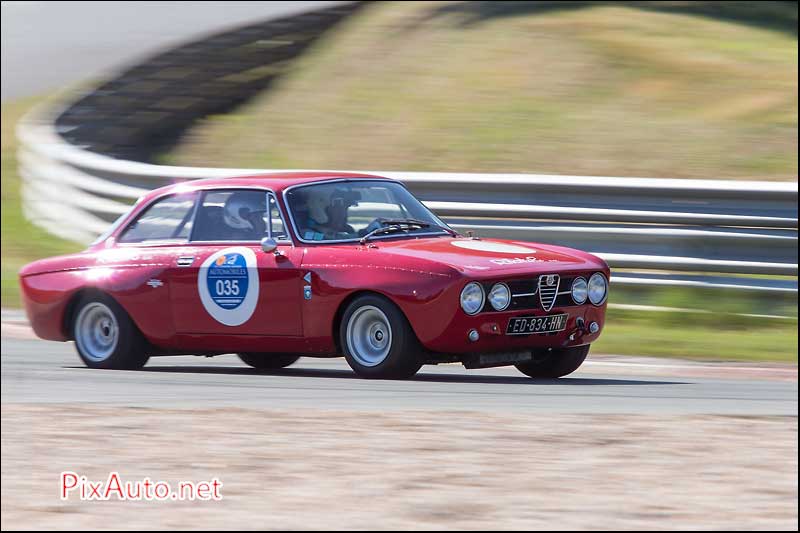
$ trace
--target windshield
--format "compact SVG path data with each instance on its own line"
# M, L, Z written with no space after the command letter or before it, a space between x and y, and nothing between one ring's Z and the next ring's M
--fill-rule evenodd
M357 240L385 227L392 226L393 231L383 236L431 234L445 234L451 231L444 223L423 205L400 184L387 181L358 180L354 181L341 181L300 186L289 190L286 195L287 203L299 238L304 241L332 241ZM413 222L398 227L404 220Z

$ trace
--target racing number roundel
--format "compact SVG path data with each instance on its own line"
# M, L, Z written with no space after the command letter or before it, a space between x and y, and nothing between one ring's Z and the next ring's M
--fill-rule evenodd
M198 277L198 289L203 307L217 321L228 326L237 326L243 324L252 316L257 304L259 292L259 281L256 255L251 249L243 247L232 247L215 252L204 261L199 270Z

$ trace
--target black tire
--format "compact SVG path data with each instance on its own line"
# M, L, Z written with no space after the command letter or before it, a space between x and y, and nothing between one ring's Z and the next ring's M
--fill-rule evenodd
M149 358L146 341L125 310L112 298L104 294L93 294L82 298L76 307L70 327L77 351L83 362L88 368L130 370L142 368ZM108 331L108 335L101 336L108 341L106 354L94 349L100 341L91 340L87 337L90 331ZM107 340L115 335L115 340ZM93 329L89 324L95 324ZM93 321L93 316L98 319Z
M376 295L364 295L358 297L349 304L344 313L339 329L339 340L347 362L356 374L364 378L385 379L406 379L412 377L421 367L424 360L422 348L405 316L399 308L386 298ZM385 356L379 356L380 362L373 364L365 364L364 355L359 353L358 346L352 346L347 332L352 322L361 320L357 317L368 313L374 313L374 309L379 310L387 320L390 327L387 340L388 350ZM382 331L377 329L375 335ZM360 342L354 338L355 343Z
M252 367L261 370L272 370L284 368L289 366L298 360L300 356L292 354L264 353L239 353L238 356L243 362Z
M532 378L558 378L570 374L579 368L589 353L590 345L569 348L534 351L532 361L515 365L518 370Z

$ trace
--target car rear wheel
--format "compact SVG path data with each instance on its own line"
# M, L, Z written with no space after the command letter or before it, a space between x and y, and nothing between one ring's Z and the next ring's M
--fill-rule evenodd
M260 370L281 369L289 366L298 360L300 356L292 354L260 353L239 353L238 356L243 362L252 367Z
M143 337L124 309L113 299L105 295L94 295L84 298L79 302L72 325L72 332L78 354L88 367L102 369L137 369L144 366L149 357L146 353L146 344Z
M533 357L532 361L515 365L518 370L532 378L557 378L570 374L579 368L584 361L588 354L590 347L589 345L561 349L535 350L532 352Z
M360 377L383 379L404 379L413 376L422 366L422 349L406 318L397 306L385 298L375 295L365 295L357 298L347 306L341 323L339 338L348 364Z

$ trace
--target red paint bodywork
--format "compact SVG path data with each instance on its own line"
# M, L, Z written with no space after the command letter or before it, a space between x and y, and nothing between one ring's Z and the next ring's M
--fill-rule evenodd
M596 271L611 276L607 264L596 256L569 248L525 242L490 240L484 242L514 244L536 249L536 253L528 258L452 246L452 236L404 237L375 240L364 246L359 243L301 244L288 223L294 245L280 245L281 257L262 252L258 243L182 244L117 244L116 237L141 211L158 198L181 191L256 187L273 191L287 220L283 191L292 185L334 179L387 179L376 176L347 173L278 173L261 176L183 182L156 190L143 197L120 225L105 239L81 253L42 260L24 266L19 275L26 312L37 335L47 340L70 340L69 322L74 304L82 291L95 290L109 294L126 310L148 341L162 353L298 352L306 355L339 356L337 321L348 301L358 294L369 291L386 296L403 311L422 345L433 353L456 354L581 345L593 342L600 334L579 333L570 341L578 316L603 327L606 303L555 307L547 314L569 313L568 329L553 335L505 336L505 329L510 317L546 314L540 310L482 312L470 317L459 306L459 294L469 281L505 281L530 277L533 284L541 273L590 275ZM214 251L231 246L250 246L257 253L261 291L256 312L241 326L225 326L213 320L200 303L197 288L197 266ZM175 268L179 254L199 257L192 268ZM303 299L303 275L312 272L312 300ZM481 333L479 341L469 342L466 335L473 328ZM146 283L153 278L163 280L165 286L154 288Z

